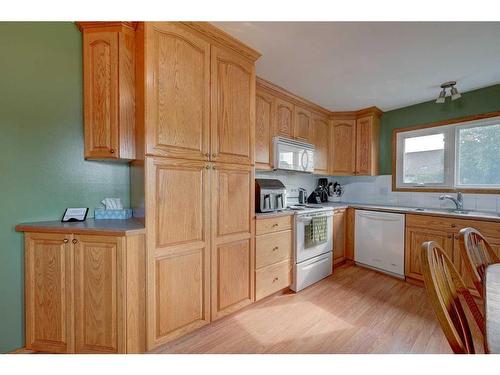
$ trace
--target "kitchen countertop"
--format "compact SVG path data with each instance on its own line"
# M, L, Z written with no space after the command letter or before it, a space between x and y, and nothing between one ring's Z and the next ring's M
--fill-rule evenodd
M125 220L100 220L88 219L83 222L68 222L64 223L60 221L43 221L39 222L23 223L16 226L16 231L23 232L61 233L86 234L123 236L139 234L145 233L145 228L144 221L139 218L132 218Z
M469 219L500 222L500 214L493 212L484 212L472 210L464 210L469 213L457 213L447 209L431 208L423 208L375 204L356 203L348 202L325 202L320 205L330 207L337 209L344 209L349 207L359 209L378 211L399 213L423 215L434 216L442 216L463 219ZM257 213L255 218L262 218L285 215L292 215L297 211L289 210L288 210L275 213Z

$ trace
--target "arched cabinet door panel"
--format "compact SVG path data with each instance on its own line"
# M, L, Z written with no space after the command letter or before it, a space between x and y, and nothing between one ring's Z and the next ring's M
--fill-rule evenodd
M237 54L212 45L211 52L211 161L250 165L254 163L255 131L255 71L254 64L244 59Z
M172 23L148 23L146 27L145 59L146 79L146 112L147 116L146 127L147 140L146 153L152 155L202 160L208 160L209 146L210 104L210 45L207 41L187 30L183 26Z

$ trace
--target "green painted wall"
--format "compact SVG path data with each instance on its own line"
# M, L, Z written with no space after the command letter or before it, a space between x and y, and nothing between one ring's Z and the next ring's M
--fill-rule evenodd
M381 119L380 156L380 174L392 174L392 133L393 129L407 127L471 115L486 113L500 110L500 84L464 93L461 99L452 102L448 97L444 104L437 104L433 101L426 102L390 111L384 113Z
M92 213L103 197L121 197L127 205L129 201L129 168L127 164L83 161L82 73L82 47L81 34L73 23L0 23L0 126L0 352L6 352L23 346L23 245L22 234L14 232L14 226L19 222L59 219L66 207L90 207Z

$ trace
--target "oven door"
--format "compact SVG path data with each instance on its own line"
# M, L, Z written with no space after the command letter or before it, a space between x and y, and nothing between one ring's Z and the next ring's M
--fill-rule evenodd
M329 211L319 213L300 215L296 215L296 221L295 219L296 226L295 230L296 236L296 242L295 251L296 263L302 262L322 254L328 253L333 250L333 212ZM327 219L327 238L326 242L321 243L314 245L309 245L306 238L307 234L306 226L310 225L311 221L313 217L326 217Z

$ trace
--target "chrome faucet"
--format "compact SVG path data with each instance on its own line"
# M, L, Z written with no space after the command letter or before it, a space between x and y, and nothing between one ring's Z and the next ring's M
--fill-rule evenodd
M456 206L456 210L462 211L463 209L463 196L461 192L457 192L457 197L455 198L449 195L442 195L439 197L439 201L440 200L448 199L454 202Z

